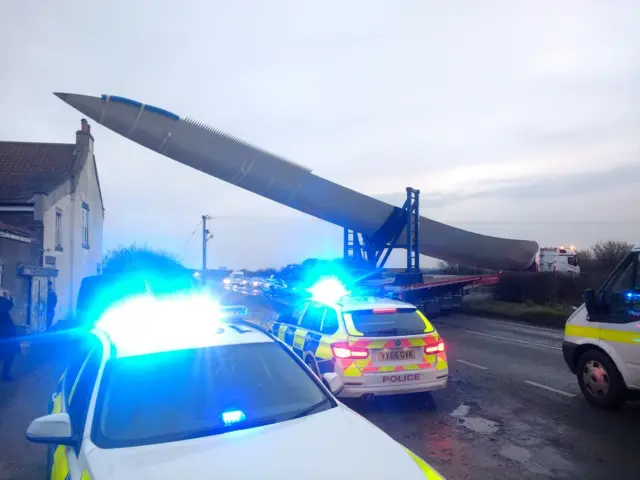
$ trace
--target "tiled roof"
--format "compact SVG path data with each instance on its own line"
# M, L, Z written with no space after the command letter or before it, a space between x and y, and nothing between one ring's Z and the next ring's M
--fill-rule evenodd
M50 193L59 185L72 176L75 159L75 144L40 143L21 142L0 142L0 201L27 201L37 193Z
M27 230L5 223L0 221L0 231L3 231L11 233L15 235L17 235L25 237L31 237L31 233Z

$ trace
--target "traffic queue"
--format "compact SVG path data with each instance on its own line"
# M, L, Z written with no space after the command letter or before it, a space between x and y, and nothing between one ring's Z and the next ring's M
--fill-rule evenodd
M402 304L380 306L385 312L354 308L357 303L343 302L346 292L338 299L325 297L332 284L320 285L299 318L316 318L329 334L316 337L319 332L301 327L289 335L289 323L276 326L277 335L245 320L246 307L220 305L209 293L196 289L155 288L145 278L143 291L121 295L123 284L109 286L107 294L97 295L100 285L91 287L97 308L78 328L73 357L53 392L49 414L33 420L26 433L29 441L48 445L47 477L54 480L159 479L218 477L228 479L265 478L296 478L304 471L304 478L443 479L429 464L339 401L336 396L352 396L375 390L383 394L426 390L445 386L447 372L444 345L435 330L421 314L405 311ZM317 456L332 460L319 466ZM414 387L401 386L407 379ZM385 338L369 338L384 332Z

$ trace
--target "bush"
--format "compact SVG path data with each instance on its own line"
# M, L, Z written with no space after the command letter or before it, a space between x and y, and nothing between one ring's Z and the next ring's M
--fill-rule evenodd
M135 245L127 247L110 250L105 256L103 262L103 273L109 275L136 272L149 271L179 273L185 273L186 269L173 255L163 252L155 251L145 246L140 247Z
M602 274L567 275L548 273L509 272L502 275L494 290L494 300L511 303L529 303L539 305L555 305L559 304L580 305L582 301L582 294L586 288L598 288L604 279Z
M516 303L481 300L476 301L464 302L461 308L463 313L518 320L524 322L555 327L562 327L573 310L569 305L555 305L551 306L543 305L535 305L524 303Z

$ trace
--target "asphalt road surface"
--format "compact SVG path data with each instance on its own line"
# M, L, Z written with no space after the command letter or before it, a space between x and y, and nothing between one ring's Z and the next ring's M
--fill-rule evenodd
M560 349L562 332L474 317L449 316L434 322L445 340L450 364L451 379L448 387L426 399L418 396L378 399L372 402L350 401L349 405L383 429L394 438L426 459L448 479L525 479L529 478L594 479L612 478L619 480L640 478L640 458L637 454L638 430L640 423L640 406L630 404L617 412L604 412L589 407L579 394L575 379L565 368ZM0 384L0 480L40 480L44 477L44 448L24 441L24 432L31 418L43 414L64 362L33 356L20 359L16 367L14 384ZM269 318L272 314L268 301L261 298L247 299L253 319ZM329 479L339 470L333 458Z

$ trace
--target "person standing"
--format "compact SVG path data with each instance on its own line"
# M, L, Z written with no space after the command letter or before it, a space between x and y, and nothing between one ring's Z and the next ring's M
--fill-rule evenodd
M15 326L10 315L10 311L14 305L13 300L6 290L0 290L0 361L2 364L2 374L0 379L4 381L8 381L12 380L10 373L15 356L20 352L20 346Z
M52 283L49 279L47 289L47 305L46 328L47 332L52 326L53 320L55 313L55 308L57 304L57 295L52 287Z

